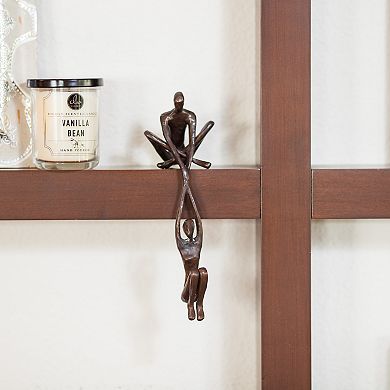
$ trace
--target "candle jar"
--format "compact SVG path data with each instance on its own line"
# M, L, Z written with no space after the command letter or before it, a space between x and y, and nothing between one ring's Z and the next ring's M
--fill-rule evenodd
M26 84L32 89L33 151L33 161L37 168L49 170L78 170L95 168L99 161L99 118L98 113L99 91L103 84L103 79L29 79Z

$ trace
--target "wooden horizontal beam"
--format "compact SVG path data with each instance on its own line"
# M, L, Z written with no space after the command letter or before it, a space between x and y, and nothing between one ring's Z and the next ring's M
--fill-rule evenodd
M170 219L174 218L180 180L179 171L172 170L97 170L78 172L50 172L34 170L0 170L0 197L2 204L0 211L0 220L61 220ZM313 219L369 219L390 218L390 169L314 169L313 174L313 186L312 215ZM248 169L228 169L196 170L192 171L193 190L197 198L202 217L206 219L260 219L260 170L256 168Z
M32 170L0 171L0 220L100 220L135 219L174 219L181 179L179 171L175 169L165 170L102 170L55 172ZM202 218L217 219L260 219L260 169L252 169L227 169L193 170L191 174L193 192L196 197Z
M319 169L313 171L313 194L312 217L315 219L367 219L390 218L390 169Z

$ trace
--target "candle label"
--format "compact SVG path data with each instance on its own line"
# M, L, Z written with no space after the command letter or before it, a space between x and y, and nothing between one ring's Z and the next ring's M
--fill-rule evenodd
M42 95L43 119L43 130L39 142L39 148L37 155L38 159L49 161L86 161L94 158L96 154L96 150L98 146L98 100L96 91L90 91L86 90L76 93L53 90Z

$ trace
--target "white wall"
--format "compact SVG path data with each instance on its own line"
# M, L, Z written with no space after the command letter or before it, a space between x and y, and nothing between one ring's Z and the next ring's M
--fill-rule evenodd
M322 221L313 223L312 293L313 303L313 389L318 390L390 390L390 313L389 309L390 291L390 221ZM386 167L390 162L390 85L389 81L390 63L390 2L386 0L313 0L313 100L313 164L317 166Z
M255 0L240 2L233 0L200 1L194 2L189 0L137 1L112 0L108 3L90 0L50 1L40 0L39 68L41 76L85 77L89 75L104 76L106 83L103 101L102 166L118 166L151 166L156 164L155 152L145 142L143 134L144 129L160 132L159 115L171 107L174 93L180 89L185 94L188 108L197 112L200 125L211 119L218 124L199 151L200 156L211 156L215 165L253 165L256 161L255 125L256 117L256 27Z
M173 221L123 222L0 222L1 251L0 265L0 389L15 390L183 390L254 389L257 378L257 363L256 226L254 221L204 221L205 237L202 262L209 270L210 280L205 302L206 318L203 323L189 323L186 317L186 307L180 300L183 277L181 261L175 245ZM174 92L181 89L187 97L187 107L197 112L199 121L215 120L216 126L199 151L199 158L209 158L218 166L254 165L258 160L256 128L256 23L255 0L240 2L235 0L193 1L173 0L153 1L39 0L39 72L41 77L104 77L106 82L102 102L102 167L151 167L159 161L142 135L144 128L159 132L159 114L171 107Z

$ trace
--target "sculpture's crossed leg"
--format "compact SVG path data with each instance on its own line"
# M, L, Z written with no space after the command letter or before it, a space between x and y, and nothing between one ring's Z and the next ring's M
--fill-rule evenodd
M145 131L145 135L161 158L165 161L157 165L160 169L165 169L169 168L177 163L173 155L170 150L170 148L166 141L163 140L151 132L149 131ZM214 126L214 122L208 121L201 131L195 138L195 152L197 151L206 136L212 128ZM211 167L211 163L199 159L193 158L193 163L207 169ZM185 159L188 146L182 150L178 150L179 154Z

